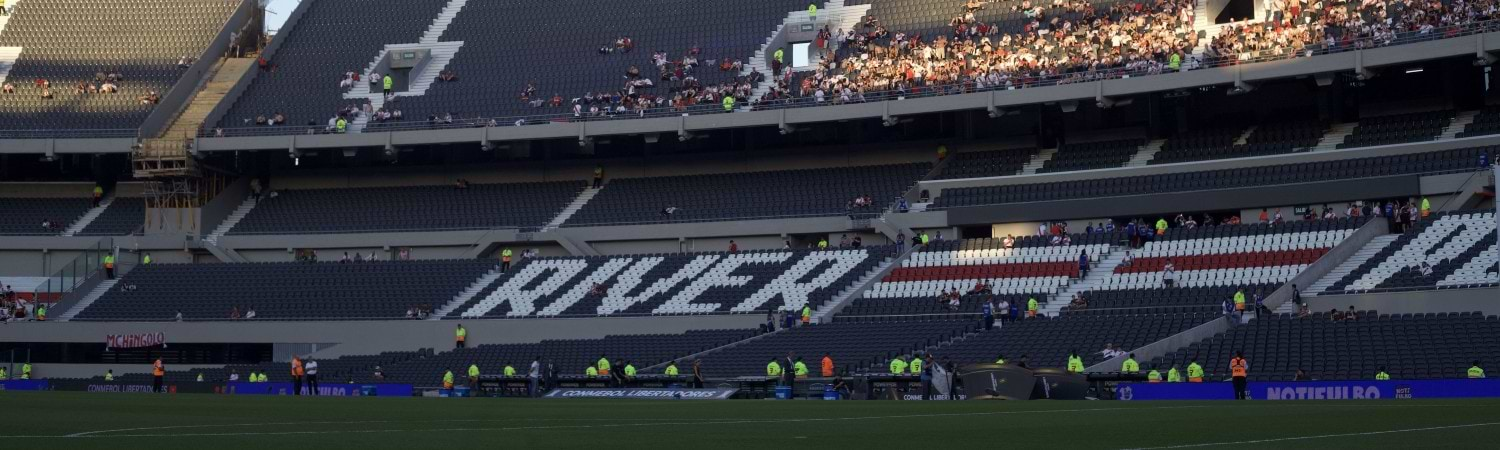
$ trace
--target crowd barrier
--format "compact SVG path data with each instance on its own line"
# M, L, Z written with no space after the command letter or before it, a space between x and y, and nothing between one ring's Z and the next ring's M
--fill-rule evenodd
M369 396L392 397L409 397L413 395L414 390L412 385L383 383L377 384L354 384L320 383L317 394L323 396ZM293 395L293 383L283 382L251 383L247 382L229 382L224 387L224 393L235 395ZM309 388L303 385L303 395L310 395Z

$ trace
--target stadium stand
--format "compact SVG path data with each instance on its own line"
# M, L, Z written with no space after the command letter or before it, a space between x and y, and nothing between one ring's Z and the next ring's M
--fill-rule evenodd
M38 135L37 130L48 130L45 137L66 136L85 137L118 132L131 137L152 109L155 101L142 100L149 95L165 95L186 71L178 65L184 57L197 58L220 32L240 2L231 0L122 0L118 1L28 0L17 7L0 35L0 47L22 47L20 55L6 77L7 84L17 86L14 94L0 94L0 133L15 136ZM107 86L117 86L119 92L94 94ZM122 45L101 45L104 41Z
M1487 135L1500 134L1500 107L1492 106L1487 106L1481 110L1465 128L1455 137L1470 137Z
M272 117L278 113L284 115L290 125L302 125L310 122L321 127L341 110L357 102L344 99L339 82L345 72L363 73L387 44L415 43L445 4L446 0L417 0L398 2L378 0L320 0L309 5L294 29L290 31L277 52L218 123L223 128L252 126L257 116ZM286 127L288 135L306 133L302 127Z
M1361 119L1351 135L1347 136L1337 148L1350 148L1434 140L1453 122L1455 111L1436 111L1383 116Z
M1055 153L1036 173L1049 173L1108 168L1118 167L1122 166L1131 159L1145 142L1141 139L1127 139L1120 140L1075 144L1062 144Z
M88 226L76 234L80 236L116 236L132 234L142 226L146 211L144 198L136 197L115 197L104 211L90 222Z
M1227 128L1190 133L1171 138L1148 164L1161 164L1283 154L1307 150L1315 146L1326 131L1327 126L1314 121L1274 123L1258 126L1247 136L1244 144L1235 144L1237 138L1245 133L1243 129Z
M935 179L951 179L974 178L1015 175L1021 172L1024 166L1038 154L1039 150L1035 148L1021 149L995 150L963 153L955 154Z
M818 251L796 250L592 257L543 257L522 261L450 313L446 318L499 317L611 316L654 314L691 314L785 310L799 310L804 303L815 310L856 281L865 277L880 264L898 253L893 245ZM603 292L594 291L595 282L603 286Z
M354 263L305 263L150 264L138 266L119 280L114 287L78 314L73 320L122 321L171 321L179 311L188 320L231 320L231 312L254 310L257 314L256 320L275 320L403 318L411 307L433 307L445 304L495 266L492 260L426 260L422 261L370 261Z
M420 386L437 385L446 369L452 369L456 373L462 373L472 364L477 364L485 375L501 375L504 365L512 365L522 377L535 357L541 357L544 365L550 363L559 374L582 375L585 368L594 365L602 355L607 357L616 370L621 370L627 361L636 367L640 374L644 374L647 367L746 339L754 334L756 330L693 330L680 334L612 335L597 339L546 340L537 343L523 344L488 344L448 351L383 367L387 381L409 383ZM685 373L688 367L680 367ZM369 378L355 378L362 381Z
M398 97L397 106L409 120L450 114L465 118L550 114L579 117L583 114L597 116L623 107L633 114L649 109L681 112L690 108L696 113L723 111L720 102L726 91L746 103L752 86L737 70L721 70L717 62L727 59L747 62L791 11L805 10L810 2L787 0L715 4L710 7L689 0L669 0L653 4L652 9L679 12L669 16L642 10L639 5L586 2L556 3L547 8L500 2L468 2L439 41L465 43L447 67L460 81L434 83L423 96ZM557 22L576 24L566 36L548 33ZM597 26L589 21L612 22L623 19L628 26ZM653 52L665 53L661 65L653 61ZM615 46L624 37L633 43L628 48ZM536 92L523 97L526 86L534 86ZM574 16L579 9L590 12L585 18ZM626 75L632 66L638 70L637 76ZM600 114L586 112L598 106ZM573 114L575 103L582 112Z
M1004 355L1009 363L1018 363L1024 355L1029 367L1064 367L1069 353L1075 351L1084 359L1086 366L1105 360L1096 350L1111 344L1118 348L1131 349L1148 344L1219 317L1218 313L1168 313L1160 314L1069 315L1058 318L1041 317L1007 323L947 345L940 345L929 350L940 358L969 363L991 363L1000 355Z
M931 170L930 162L890 165L745 173L614 179L580 210L565 222L563 226L588 226L618 224L708 221L761 218L832 216L843 214L872 216L881 213L892 200L903 193ZM855 207L852 202L856 197L868 197L872 203L864 207ZM664 211L668 207L677 208L671 214Z
M1402 234L1323 291L1324 295L1333 293L1423 289L1484 285L1493 285L1500 281L1493 269L1496 264L1495 218L1493 210L1481 211L1457 211L1437 214Z
M90 198L0 198L0 235L59 235L69 225L85 214L90 208ZM43 222L49 222L52 227L43 227Z
M401 187L277 190L275 196L262 199L228 234L341 233L359 232L504 228L536 229L544 225L566 207L586 187L582 181L499 184L472 184L462 190L453 186L409 186Z
M883 363L893 356L903 355L972 333L976 322L969 320L926 320L908 317L886 317L878 321L860 322L838 322L786 329L763 337L711 352L698 357L705 368L718 376L765 376L768 362L773 359L785 358L789 353L805 359L809 367L816 371L817 362L825 353L830 355L839 369L848 369L852 372Z
M1348 159L1336 161L1290 164L1197 172L1016 185L944 189L932 205L932 209L1011 203L1150 194L1155 193L1237 188L1273 184L1283 184L1396 175L1459 172L1479 169L1474 163L1482 152L1494 153L1485 148L1469 148L1425 153Z
M1220 380L1228 377L1230 359L1236 351L1243 351L1251 366L1250 381L1292 381L1298 370L1303 370L1311 380L1370 380L1382 366L1396 379L1464 378L1464 371L1475 359L1490 357L1500 351L1500 319L1475 313L1382 314L1372 311L1357 311L1355 320L1340 320L1323 311L1300 319L1286 314L1256 319L1206 340L1195 343L1141 367L1165 369L1174 365L1182 369L1195 358L1205 369L1207 379Z

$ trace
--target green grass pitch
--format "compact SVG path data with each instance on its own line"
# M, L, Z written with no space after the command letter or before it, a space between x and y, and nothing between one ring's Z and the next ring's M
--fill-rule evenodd
M227 449L544 448L638 449L820 448L904 449L961 446L1091 449L1160 448L1496 448L1500 439L1500 400L1271 401L1201 402L1036 401L1031 402L571 400L221 396L204 394L160 395L57 392L0 392L0 408L7 418L0 428L0 449Z

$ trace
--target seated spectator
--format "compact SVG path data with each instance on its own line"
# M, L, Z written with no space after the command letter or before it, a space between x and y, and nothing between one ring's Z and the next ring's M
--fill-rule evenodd
M1344 318L1345 321L1357 321L1358 316L1353 305L1350 305L1347 312L1345 313Z
M1303 304L1298 307L1297 318L1305 318L1310 316L1310 309L1307 304Z
M1342 312L1341 312L1335 308L1331 308L1329 315L1330 319L1335 322L1342 321L1344 318Z
M256 316L256 312L252 309L254 308L248 308L247 306L247 310L244 317L246 319L254 319Z
M282 113L276 111L273 115L270 121L270 125L280 125L285 123L287 119Z
M444 69L439 74L437 78L439 81L446 82L453 82L458 80L458 79L452 70Z
M5 82L0 88L0 92L7 94L11 94L15 93L15 88L14 84L9 82Z
M607 286L601 283L596 282L592 285L588 295L595 296L603 296L607 295Z
M54 98L50 88L43 88L40 97L43 99L47 99L49 100Z
M669 217L676 213L680 209L674 206L669 206L664 208L659 212L663 216Z
M1133 257L1130 251L1126 250L1123 257L1121 264L1120 262L1120 267L1130 267L1133 262Z

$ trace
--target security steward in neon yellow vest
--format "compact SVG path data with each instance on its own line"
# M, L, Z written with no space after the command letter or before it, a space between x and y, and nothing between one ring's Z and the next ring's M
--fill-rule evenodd
M1467 370L1467 377L1471 379L1481 379L1486 378L1484 369L1479 366L1479 361L1474 361L1473 366Z
M773 357L766 367L766 373L767 377L774 378L779 377L782 373L782 369L778 362Z
M32 377L32 367L30 363L24 363L22 367L22 371L20 379L23 380L30 380Z
M1390 375L1386 371L1385 367L1381 367L1375 375L1375 380L1380 381L1387 381L1391 379Z
M1068 373L1082 373L1085 368L1081 357L1076 354L1076 352L1071 352L1068 358L1067 369Z
M585 371L585 375L589 377L595 377L599 376L597 369L593 366L588 366Z
M1128 373L1138 373L1140 370L1139 365L1134 358L1134 354L1133 353L1128 356L1126 360L1122 363L1121 372Z
M900 356L896 356L891 362L889 367L892 374L898 375L906 373L908 365Z
M503 369L503 376L508 377L513 377L516 375L516 371L511 365L506 365Z
M1148 372L1147 377L1149 383L1162 383L1162 375L1157 369L1153 369Z
M1175 365L1170 368L1167 374L1167 382L1172 383L1179 383L1184 381L1181 373Z
M914 356L911 360L908 365L909 373L914 375L918 375L922 373L923 361L921 357Z
M1187 368L1188 381L1192 383L1203 383L1204 372L1201 365L1200 365L1195 361L1191 361Z
M675 363L671 361L664 371L665 376L679 376L679 371Z
M1004 356L1003 355L999 355L996 360L994 364L1006 364L1006 361Z
M735 100L734 96L730 95L725 95L722 101L722 104L725 112L733 112L735 105Z

